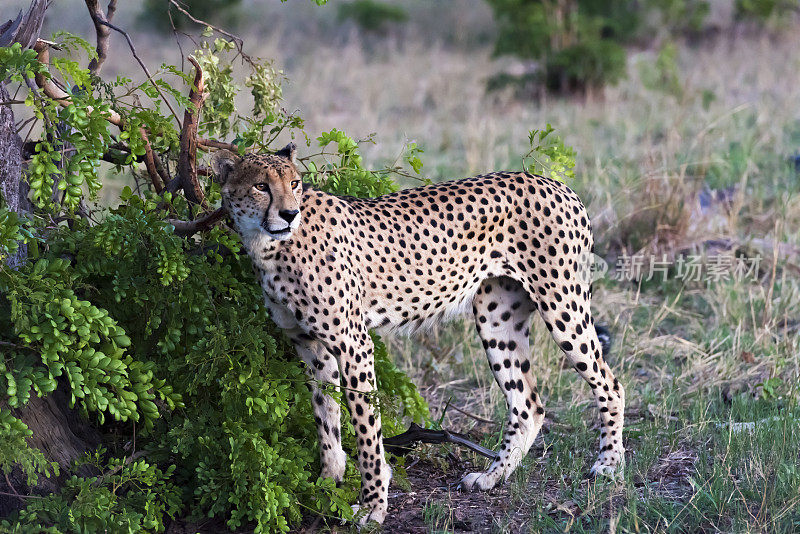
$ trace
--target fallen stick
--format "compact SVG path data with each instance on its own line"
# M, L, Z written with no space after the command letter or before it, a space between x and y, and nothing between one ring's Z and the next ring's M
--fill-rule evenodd
M445 413L447 409L451 408L462 414L471 418L479 422L500 426L500 422L491 420L479 416L466 411L452 404L448 401L444 409Z
M418 442L433 444L450 443L463 446L485 457L493 460L497 459L499 455L493 451L475 443L467 439L464 435L446 430L436 430L424 429L415 423L411 423L409 429L401 434L388 438L384 438L384 444L387 451L397 455L403 455L410 451L412 447L408 447L407 445Z

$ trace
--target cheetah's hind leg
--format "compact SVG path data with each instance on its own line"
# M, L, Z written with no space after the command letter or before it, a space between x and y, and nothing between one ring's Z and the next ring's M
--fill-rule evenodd
M537 391L535 378L531 371L529 340L530 317L535 309L535 305L521 284L510 278L488 278L480 287L473 301L473 308L477 329L496 380L506 396L508 416L503 438L498 457L485 472L470 473L461 480L461 487L468 491L475 489L488 490L507 479L527 453L540 430L544 419L544 409Z
M591 387L599 411L601 428L599 457L591 469L591 475L613 475L622 469L624 461L623 433L625 391L622 386L615 377L603 357L603 352L608 346L608 339L600 340L590 311L590 291L588 287L582 291L575 293L573 299L565 299L548 307L540 306L541 315L556 342L560 347L572 365ZM601 329L601 333L607 338L608 334Z

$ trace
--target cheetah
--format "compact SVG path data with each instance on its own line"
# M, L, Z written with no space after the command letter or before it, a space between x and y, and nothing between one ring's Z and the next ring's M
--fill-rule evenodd
M624 463L623 432L624 390L607 365L590 310L591 280L587 274L593 243L590 220L578 196L562 182L523 172L500 172L405 190L376 198L353 198L332 195L304 185L297 169L294 143L272 155L240 155L218 150L211 164L222 186L223 203L252 260L271 318L290 337L311 378L312 401L319 438L322 476L342 482L346 458L341 442L339 404L327 394L327 386L343 388L357 437L358 465L361 476L360 522L385 520L391 469L385 458L379 413L368 399L376 387L373 345L369 331L375 328L423 328L471 309L495 379L505 394L508 414L499 454L486 471L467 474L460 483L464 490L488 490L505 481L528 452L543 424L544 410L530 359L529 330L531 315L537 310L568 361L591 386L601 419L600 455L590 472L610 475Z

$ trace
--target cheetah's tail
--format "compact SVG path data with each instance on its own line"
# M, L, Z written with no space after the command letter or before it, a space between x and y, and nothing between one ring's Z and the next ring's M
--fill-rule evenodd
M601 345L603 358L607 358L610 353L612 343L612 339L610 331L604 326L597 324L595 326L596 333Z

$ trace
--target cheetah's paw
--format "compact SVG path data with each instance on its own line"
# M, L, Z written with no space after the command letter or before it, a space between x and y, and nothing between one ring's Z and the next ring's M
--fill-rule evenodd
M372 521L382 524L384 521L387 511L386 507L380 508L379 507L369 508L356 504L351 506L353 513L354 521L357 525L362 526Z
M599 476L614 478L621 476L623 468L620 462L611 463L607 460L597 460L590 471L590 475L594 477L601 477Z
M492 489L497 485L500 480L496 473L480 472L473 472L475 473L470 473L463 477L458 487L460 489L467 492L476 491L487 491Z
M322 460L321 478L331 478L335 481L337 485L343 481L346 468L346 454L342 449L339 445L338 450L334 449L328 452Z

